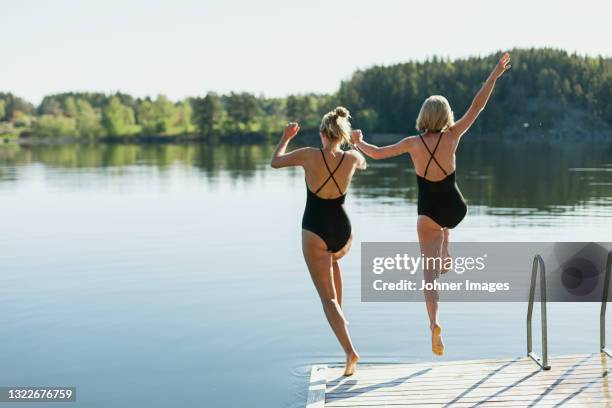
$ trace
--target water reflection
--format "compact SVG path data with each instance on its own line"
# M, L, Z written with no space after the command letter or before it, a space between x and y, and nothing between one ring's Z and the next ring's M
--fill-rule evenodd
M458 152L458 182L470 205L487 206L492 214L501 215L566 212L577 207L589 206L594 209L612 204L612 144L572 143L557 144L500 142L496 143L465 141ZM211 183L221 182L227 178L249 180L259 172L272 171L267 164L274 146L270 144L240 145L168 144L140 145L106 144L102 145L72 144L66 145L1 146L0 151L0 183L19 180L19 167L39 163L52 168L67 169L77 172L84 169L138 166L167 171L176 166L185 166L196 169ZM370 168L354 179L352 193L360 197L376 199L383 204L394 204L408 201L414 203L417 196L414 172L408 158L406 156L378 162L370 160ZM289 171L286 176L300 179L303 174L299 171Z
M115 145L0 145L0 211L4 215L0 240L0 324L4 329L0 338L0 383L75 384L83 407L129 406L167 407L177 404L166 391L170 387L182 395L183 405L197 405L204 398L214 406L281 406L304 407L309 364L341 361L342 354L322 317L319 302L301 257L299 227L305 189L300 169L277 171L267 166L273 145ZM606 240L610 227L610 200L612 196L611 145L519 145L511 143L487 144L465 141L459 154L459 182L471 206L470 215L453 236L458 240ZM371 163L369 169L356 175L348 207L357 241L415 240L416 184L408 157ZM345 297L355 338L369 361L428 361L430 346L421 327L423 307L360 303L359 244L343 260ZM447 360L505 357L523 353L524 304L463 305L444 309L449 348ZM597 337L583 334L597 332L597 304L550 304L551 316L592 316L584 319L550 319L550 346L557 354L572 354L597 347ZM495 344L479 332L495 333ZM201 384L215 384L202 394ZM146 398L134 388L150 390ZM257 376L244 376L244 372L257 372Z

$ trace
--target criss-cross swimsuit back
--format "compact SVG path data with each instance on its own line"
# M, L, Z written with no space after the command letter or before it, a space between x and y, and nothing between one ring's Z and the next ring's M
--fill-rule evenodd
M327 178L315 192L312 192L306 184L307 194L306 205L302 221L302 228L315 234L321 238L325 243L329 252L334 253L344 248L351 236L351 224L344 208L346 193L342 191L334 176L336 172L342 164L345 156L344 151L336 168L332 171L328 164L322 149L320 149L323 161L329 173ZM317 195L321 190L331 179L341 195L337 197L329 199L322 198Z
M433 150L430 150L421 134L419 137L425 147L430 155L430 157L422 177L417 174L418 194L418 214L427 216L434 220L440 226L446 228L454 228L462 221L467 212L467 205L456 183L455 172L448 174L435 157L436 153L444 132L441 132L437 142ZM446 177L438 181L426 180L427 173L432 161L439 167Z

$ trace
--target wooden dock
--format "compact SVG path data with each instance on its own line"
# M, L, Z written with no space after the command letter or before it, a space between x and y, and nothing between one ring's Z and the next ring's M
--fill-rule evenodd
M550 371L544 371L529 358L502 359L410 364L361 364L353 377L342 377L343 367L339 365L316 365L312 367L306 408L383 407L395 408L405 407L612 407L612 398L608 382L607 355L597 354L556 357L550 359Z

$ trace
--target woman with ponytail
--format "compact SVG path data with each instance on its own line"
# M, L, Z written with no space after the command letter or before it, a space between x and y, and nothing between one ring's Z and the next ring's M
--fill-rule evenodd
M283 135L273 154L270 166L277 168L299 166L304 169L307 194L306 206L302 221L302 251L311 276L322 303L325 315L346 356L345 376L353 375L359 357L351 341L342 307L342 281L340 268L338 262L350 249L352 238L351 224L344 207L346 193L355 170L366 168L366 160L357 150L342 151L342 146L349 143L351 134L350 115L345 107L338 107L324 115L320 127L321 148L300 148L287 153L286 150L289 143L298 133L300 126L296 123L290 123L285 127Z

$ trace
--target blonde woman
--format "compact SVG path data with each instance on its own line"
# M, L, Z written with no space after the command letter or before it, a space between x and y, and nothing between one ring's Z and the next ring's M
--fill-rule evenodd
M297 135L300 126L296 123L289 123L286 127L283 135L273 154L271 165L274 168L297 166L304 168L307 193L307 200L302 222L302 249L305 260L315 286L321 300L326 318L346 354L346 365L344 375L349 376L353 374L359 357L352 343L342 308L342 281L340 268L338 262L350 249L352 238L351 224L344 208L346 193L355 169L366 169L366 162L363 156L356 150L342 151L341 146L349 142L351 131L349 111L342 107L338 107L323 117L320 127L321 148L302 148L286 153L287 144Z
M410 154L417 175L418 195L418 210L417 231L422 254L426 257L441 257L445 262L430 262L424 270L425 282L432 282L445 272L441 263L448 265L449 230L457 226L467 214L467 205L455 181L455 153L462 135L469 129L485 106L494 88L496 82L509 68L510 55L505 53L475 97L470 107L463 117L455 122L452 111L446 98L438 95L431 96L423 103L416 122L416 128L421 134L406 138L391 146L379 147L363 141L363 136L359 131L353 134L352 141L357 148L373 159L382 159L406 153ZM438 315L438 293L434 290L425 290L425 298L432 337L432 352L440 356L444 354L444 349Z

